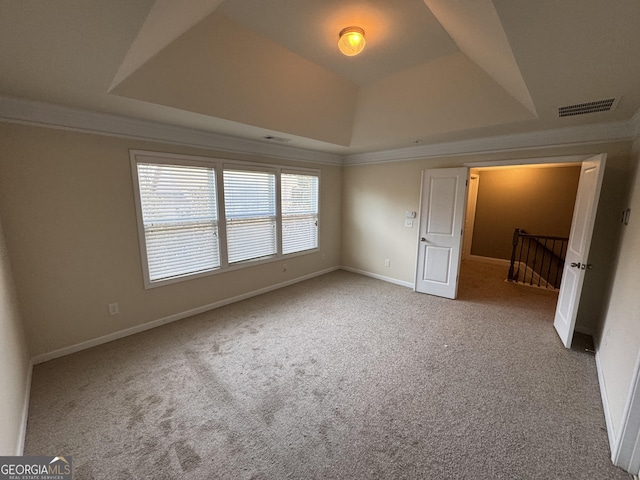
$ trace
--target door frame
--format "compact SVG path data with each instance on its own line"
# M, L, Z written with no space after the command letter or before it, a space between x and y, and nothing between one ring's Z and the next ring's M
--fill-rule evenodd
M471 251L476 211L480 175L477 173L470 173L469 176L465 217L462 244L462 260L468 259L471 255ZM467 229L467 218L469 218L469 224Z
M415 274L413 291L453 299L457 297L460 267L462 259L462 251L464 224L468 193L469 167L460 167L423 169L421 173L421 182L418 235L417 241ZM446 193L451 193L450 202L435 202L435 208L442 212L445 208L445 215L433 226L431 216L434 211L433 192L435 179L444 180L450 180L454 179L453 190L450 185L445 185ZM430 273L443 272L436 267L441 267L446 264L445 282L442 278L425 278L429 266L437 268ZM444 249L446 257L438 256ZM435 252L433 257L428 255L429 250ZM445 258L444 264L437 260ZM435 227L436 231L431 231L431 226ZM445 227L444 232L437 229ZM436 218L442 217L440 213Z

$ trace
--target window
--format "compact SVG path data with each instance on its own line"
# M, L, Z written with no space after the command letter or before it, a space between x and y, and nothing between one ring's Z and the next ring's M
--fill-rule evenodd
M150 282L211 270L220 267L220 254L217 229L218 223L215 170L211 168L181 165L137 163L138 185L148 267L148 276Z
M282 231L282 248L283 254L287 254L317 248L318 244L318 177L314 175L282 173L281 178Z
M307 169L291 170L281 166L232 162L208 158L137 151L131 151L131 156L145 285L148 288L186 279L298 255L317 252L319 246L318 235L319 207L319 171Z
M275 255L277 251L276 212L276 175L268 172L233 170L224 170L224 201L225 205L228 260L230 264L253 259Z

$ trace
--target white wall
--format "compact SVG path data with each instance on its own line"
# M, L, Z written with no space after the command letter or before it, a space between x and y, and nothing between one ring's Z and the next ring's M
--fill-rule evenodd
M633 378L633 371L640 349L640 177L637 166L640 162L640 139L637 139L633 146L632 159L637 168L633 182L628 206L632 209L629 223L623 230L611 290L610 299L606 305L605 318L601 331L601 338L598 348L598 357L605 388L605 398L608 405L612 429L615 437L619 436L625 406Z
M10 263L7 253L2 227L0 223L0 366L0 432L0 456L6 456L22 454L23 435L23 423L26 419L30 373L30 356L24 331L18 308L17 298L15 292Z

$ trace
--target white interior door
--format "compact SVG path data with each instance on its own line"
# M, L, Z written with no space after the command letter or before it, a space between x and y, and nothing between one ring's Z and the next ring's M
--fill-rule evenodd
M423 171L422 178L418 258L416 272L415 291L455 299L457 291L460 263L463 226L467 189L468 168L462 168L432 169Z
M571 228L554 322L554 326L565 347L570 348L572 341L584 277L589 268L588 257L606 159L606 153L591 158L583 162L578 187Z
M464 224L463 247L462 258L465 259L471 255L471 251L473 232L475 222L475 218L479 181L479 175L477 174L471 173L468 182L468 196Z

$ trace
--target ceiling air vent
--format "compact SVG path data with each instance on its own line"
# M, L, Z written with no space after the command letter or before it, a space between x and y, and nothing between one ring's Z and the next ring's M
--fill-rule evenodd
M267 135L262 137L260 137L266 140L283 143L287 143L291 141L291 139L283 137L279 137L271 135Z
M563 117L581 115L600 112L607 112L613 110L617 103L617 98L610 98L601 100L583 103L560 107L558 109L558 113L559 117Z

